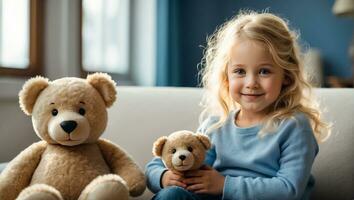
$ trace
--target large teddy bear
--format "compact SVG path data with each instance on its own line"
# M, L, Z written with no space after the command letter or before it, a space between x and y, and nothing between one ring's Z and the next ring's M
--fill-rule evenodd
M95 73L85 79L75 78L64 78L52 81L42 77L32 78L25 83L19 94L20 106L27 115L32 115L33 126L36 133L42 140L29 146L10 162L6 169L0 174L0 200L26 199L63 200L124 199L142 194L146 187L144 174L128 154L118 146L107 140L99 138L106 128L107 120L107 108L113 104L116 98L115 82L107 74Z
M173 133L168 136L163 136L159 138L154 142L153 147L153 154L159 158L160 156L166 167L172 171L179 172L184 172L190 170L194 170L198 169L203 165L205 157L206 152L211 146L210 140L207 136L200 133L196 133L185 130L177 131Z

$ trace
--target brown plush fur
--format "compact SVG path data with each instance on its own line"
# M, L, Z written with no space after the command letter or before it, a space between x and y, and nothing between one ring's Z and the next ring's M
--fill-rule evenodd
M32 115L32 120L35 132L43 141L33 144L22 152L13 160L9 164L0 176L0 200L13 200L24 190L19 199L30 197L30 199L53 197L53 199L85 199L99 197L106 198L105 195L114 199L125 195L138 196L145 190L145 181L144 174L128 154L118 146L104 139L99 139L107 124L107 107L111 106L116 98L115 84L107 74L98 73L88 76L87 80L76 78L63 78L50 82L45 78L37 77L27 81L19 95L21 107L26 114ZM75 121L77 125L69 134L61 125L64 121ZM58 110L56 114L52 114L54 109ZM86 194L81 194L83 190Z
M37 98L41 91L47 87L49 83L49 80L43 77L41 77L37 76L37 77L31 79L27 81L23 88L20 92L19 94L20 106L22 110L23 110L25 114L30 115L32 112L32 110Z
M206 151L210 148L211 144L209 138L203 134L182 130L184 131L178 131L171 134L168 137L164 136L161 137L156 140L153 146L153 154L156 156L161 157L166 167L173 171L177 171L181 172L183 171L199 169L202 165L204 161ZM186 157L182 160L180 156Z
M114 82L107 74L101 73L96 73L94 74L88 75L87 80L87 82L91 84L100 94L105 101L107 107L109 107L113 104L116 99L115 83ZM100 78L103 77L105 78Z
M23 151L13 160L12 160L0 175L0 199L2 200L15 199L22 189L28 186L31 181L31 177L33 172L36 168L41 158L41 155L47 147L47 143L45 141L41 141L31 145L31 146L27 148Z
M37 184L30 187L28 187L22 191L17 199L27 199L46 200L63 200L63 198L58 190L51 186L44 184ZM35 193L35 197L34 195Z

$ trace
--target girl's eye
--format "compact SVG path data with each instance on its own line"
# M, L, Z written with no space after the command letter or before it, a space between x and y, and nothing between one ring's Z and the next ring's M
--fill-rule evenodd
M189 146L187 149L188 151L192 152L193 150L193 148Z
M263 75L267 75L271 73L271 71L269 69L263 68L261 70L260 68L259 74Z
M241 75L245 74L245 70L243 69L239 69L241 68L233 70L233 73L240 75Z
M84 108L80 108L79 111L80 116L81 115L85 115L86 112Z
M176 153L176 149L173 149L171 150L172 154Z
M58 114L58 110L57 109L53 109L51 112L52 116L56 116Z

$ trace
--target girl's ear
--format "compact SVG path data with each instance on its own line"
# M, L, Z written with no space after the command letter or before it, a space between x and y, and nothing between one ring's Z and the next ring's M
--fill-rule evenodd
M116 99L116 84L111 78L108 74L104 73L95 73L88 75L86 79L88 83L92 85L99 93L103 99L106 105L106 107L110 107L114 102Z
M196 136L203 145L206 150L210 149L211 145L211 143L209 139L206 135L200 133L196 133Z
M25 82L22 89L19 93L19 103L21 108L25 114L30 115L32 114L33 108L36 101L39 95L49 84L49 80L46 78L39 76L32 78Z
M154 142L153 146L153 150L152 152L154 156L156 156L161 157L162 155L162 151L165 144L167 140L167 137L165 136L163 136L159 138Z

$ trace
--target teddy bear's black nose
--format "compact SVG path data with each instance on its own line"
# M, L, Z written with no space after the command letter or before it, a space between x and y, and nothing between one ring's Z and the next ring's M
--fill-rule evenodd
M71 120L67 121L64 121L60 123L60 125L65 132L69 134L76 128L77 124L75 121Z
M184 155L180 155L179 157L182 161L186 159L186 156Z

